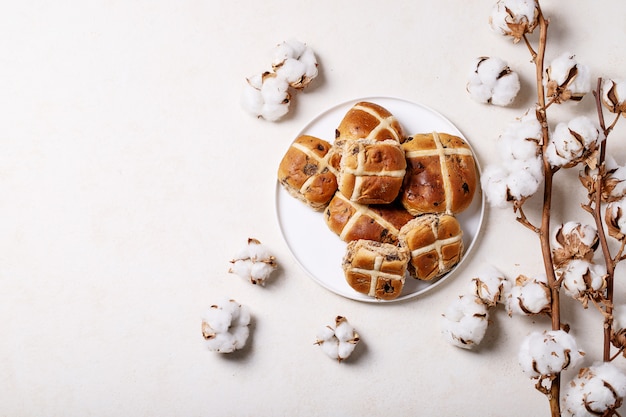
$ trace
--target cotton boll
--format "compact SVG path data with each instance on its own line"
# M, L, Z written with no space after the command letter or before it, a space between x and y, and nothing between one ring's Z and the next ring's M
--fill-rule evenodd
M604 202L610 202L619 200L626 196L626 166L622 166L617 163L614 158L607 154L606 161L606 175L603 184L603 192L602 197Z
M276 121L285 115L289 111L290 95L288 90L289 84L286 79L280 77L273 73L265 72L265 73L247 78L247 82L244 86L241 99L241 103L245 110L254 116L262 118L268 121Z
M626 304L615 304L612 313L613 317L612 330L611 341L613 345L620 349L626 347Z
M574 298L581 301L586 306L588 300L597 298L603 292L607 285L606 278L607 271L605 266L600 264L594 264L586 260L578 259L574 259L566 264L564 268L558 271L562 280L562 287L565 293Z
M504 208L510 203L508 197L508 187L506 181L508 177L508 170L498 165L493 164L491 165L487 165L483 171L480 181L481 181L481 186L487 200L491 206L498 208Z
M540 274L533 278L522 275L517 277L508 297L506 301L506 304L509 315L517 314L518 315L534 315L549 312L551 307L550 301L551 297L550 291L545 274Z
M315 344L319 345L324 353L331 358L340 362L348 358L353 352L360 340L359 335L345 317L341 316L336 316L334 325L329 325L325 326L318 331Z
M519 76L509 68L507 63L501 59L496 57L480 57L475 60L469 75L466 88L469 93L471 98L480 103L488 103L501 106L506 106L512 103L520 89Z
M480 344L486 332L488 325L488 310L486 305L476 296L458 296L448 307L442 317L442 333L445 339L450 343L455 346L466 349L473 349Z
M469 287L470 293L474 295L484 303L487 307L492 307L501 302L505 299L511 288L511 284L498 269L492 266L487 266L477 276L471 280L470 289Z
M270 254L269 249L258 240L254 238L249 238L246 246L240 250L230 262L231 265L228 271L250 281L253 284L265 285L266 280L270 277L271 273L278 267L274 256Z
M598 234L596 228L590 225L572 221L569 221L555 228L551 238L553 260L558 268L573 259L580 259L591 260L598 245L599 241Z
M552 166L559 167L571 167L576 165L581 162L598 148L598 142L601 136L600 131L588 117L584 116L579 116L566 123L559 123L551 136L548 146L547 155L548 159Z
M520 201L527 197L534 195L539 190L540 183L534 175L530 171L523 169L520 170L509 172L507 184L509 194L514 197L515 200Z
M607 230L610 236L620 241L626 238L626 202L623 198L622 200L612 202L608 204L605 210L605 222L607 226Z
M281 65L285 60L290 59L297 58L301 56L307 48L306 44L295 39L290 39L280 43L274 48L272 55L272 67L277 67Z
M540 151L539 144L539 140L533 137L527 138L515 132L508 131L499 138L496 144L498 152L498 154L504 163L515 160L520 161L524 161L537 159Z
M296 40L289 40L278 45L275 49L272 61L272 67L275 72L286 79L291 87L298 89L304 89L318 74L318 64L312 49L304 43Z
M223 353L230 353L244 347L249 335L250 314L247 308L233 300L222 300L221 302L213 305L206 311L202 317L202 334L206 342L208 350Z
M626 80L615 80L607 79L602 82L602 101L609 111L613 113L621 113L626 117Z
M531 33L538 24L539 10L536 0L499 0L495 5L491 12L489 19L489 23L492 30L497 33L506 36L512 36L514 41L517 42L527 33Z
M602 362L581 370L576 377L568 384L564 386L563 407L563 415L581 417L604 415L612 415L621 405L626 394L626 375L611 362Z
M548 377L569 368L574 368L581 362L584 355L583 351L579 349L574 338L569 334L561 330L552 331L538 332L533 332L523 340L518 355L518 360L523 372L532 378L539 378Z
M574 59L574 55L566 52L560 55L552 61L546 70L545 84L547 88L546 95L557 103L560 103L569 100L579 101L587 93L591 90L591 76L589 68L585 65L579 63Z

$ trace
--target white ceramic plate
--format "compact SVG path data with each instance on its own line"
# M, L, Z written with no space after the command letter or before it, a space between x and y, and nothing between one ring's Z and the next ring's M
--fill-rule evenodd
M449 279L457 268L469 257L480 231L484 212L484 198L481 190L478 186L471 206L457 216L464 233L465 253L461 262L453 270L434 281L420 281L407 276L403 290L399 297L393 300L381 301L355 291L346 283L341 265L347 244L328 228L324 221L322 212L317 212L293 197L277 182L276 193L276 206L278 222L284 238L294 257L311 278L330 291L350 299L367 302L385 303L405 300L419 295L431 290L445 279ZM463 138L470 143L453 124L440 114L422 105L396 98L382 97L369 97L343 103L329 109L314 119L297 134L294 139L303 134L308 134L325 140L331 143L334 141L335 130L346 113L356 102L367 101L381 105L392 113L401 124L406 134L425 133L437 131L453 134Z

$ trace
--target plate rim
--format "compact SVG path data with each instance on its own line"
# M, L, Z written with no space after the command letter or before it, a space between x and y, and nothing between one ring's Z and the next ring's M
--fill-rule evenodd
M274 215L280 231L281 236L295 262L306 274L312 280L329 292L349 300L373 304L384 304L404 302L418 297L433 290L454 276L460 267L465 264L476 245L482 230L486 209L486 199L479 182L482 175L482 169L471 143L459 128L440 112L426 105L403 98L392 96L367 96L343 101L327 108L316 115L300 128L282 154L287 151L295 139L306 132L318 121L327 114L345 106L353 105L359 102L368 101L378 104L376 100L394 101L422 108L440 119L458 132L468 145L475 156L474 160L478 173L478 182L476 190L480 197L479 206L479 213L476 224L476 231L469 244L465 249L463 257L452 269L442 276L435 279L425 287L415 291L390 300L382 300L362 294L356 291L352 294L336 291L309 270L295 253L285 235L279 211L279 200L281 192L292 198L277 179L274 183Z

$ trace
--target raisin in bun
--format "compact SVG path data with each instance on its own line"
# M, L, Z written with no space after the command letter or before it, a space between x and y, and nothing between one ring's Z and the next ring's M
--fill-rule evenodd
M431 280L448 272L460 261L463 255L464 247L462 238L463 233L458 221L454 216L447 214L425 214L410 221L401 228L399 235L400 246L410 254L410 261L408 267L409 273L415 278L422 280Z
M330 153L331 144L321 139L307 135L302 135L294 140L285 154L279 165L278 172L278 180L291 195L307 204L316 210L323 210L335 194L337 187L336 169L333 165L333 158L339 157Z
M353 202L348 199L338 191L324 211L324 219L329 229L339 236L341 240L348 242L360 239L365 239L394 244L398 243L398 235L401 227L414 217L398 204L380 205L364 205Z
M357 292L382 300L389 300L397 298L401 294L405 281L405 275L409 258L408 254L401 248L395 245L368 240L356 240L348 243L342 265L346 281Z
M399 143L393 140L377 141L369 139L360 139L344 142L338 178L338 188L341 193L352 201L362 204L388 204L394 201L400 192L406 169L406 161L404 151Z
M360 139L385 140L390 139L401 143L404 139L403 129L393 114L385 108L377 104L365 101L359 102L352 106L344 116L336 130L335 137L336 140L349 140Z
M457 214L469 207L475 193L478 181L478 174L473 153L470 147L462 138L444 133L433 132L428 134L417 134L410 137L402 144L406 156L407 166L401 198L402 204L411 214L416 215L427 213L446 213Z

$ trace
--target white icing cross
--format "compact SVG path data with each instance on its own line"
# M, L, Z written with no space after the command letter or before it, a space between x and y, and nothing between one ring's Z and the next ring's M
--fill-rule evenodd
M388 273L380 271L384 258L383 256L376 256L373 270L366 269L360 268L352 268L352 272L359 273L370 276L370 287L368 295L371 296L375 296L376 286L379 278L384 278L394 280L402 280L403 277L396 274Z
M340 198L344 201L351 205L356 211L345 224L341 232L340 237L344 241L346 236L352 227L360 217L366 214L374 219L377 223L390 230L393 234L398 234L399 230L381 216L374 212L370 210L368 206L356 203L349 200L339 192L335 194L335 198Z
M435 242L429 245L411 251L411 256L416 257L425 253L435 250L438 256L438 263L439 271L443 271L445 268L442 252L442 247L458 242L462 240L462 235L457 235L450 238L444 239L438 239L438 233L437 222L431 222L431 231L435 238Z
M371 171L367 171L364 166L365 164L365 153L362 149L363 145L361 144L354 145L352 144L348 146L359 146L360 150L357 156L357 165L355 168L343 167L342 175L347 174L355 176L355 182L351 198L351 200L355 200L359 198L361 194L361 189L363 182L363 177L368 176L382 176L399 178L403 178L407 170L389 170Z
M362 105L356 105L352 108L355 110L359 110L367 113L373 116L379 120L379 124L369 133L366 139L374 139L379 132L385 129L388 129L396 140L400 141L401 139L399 136L397 131L393 128L392 124L396 121L395 117L391 115L385 118L381 117L375 110L369 107Z
M309 148L299 143L294 142L291 146L300 151L318 163L318 172L322 173L326 168L334 174L336 175L338 174L334 167L330 163L329 161L331 154L330 150L321 158L314 152ZM304 194L310 185L315 179L315 175L311 175L302 185L300 189L300 193Z

